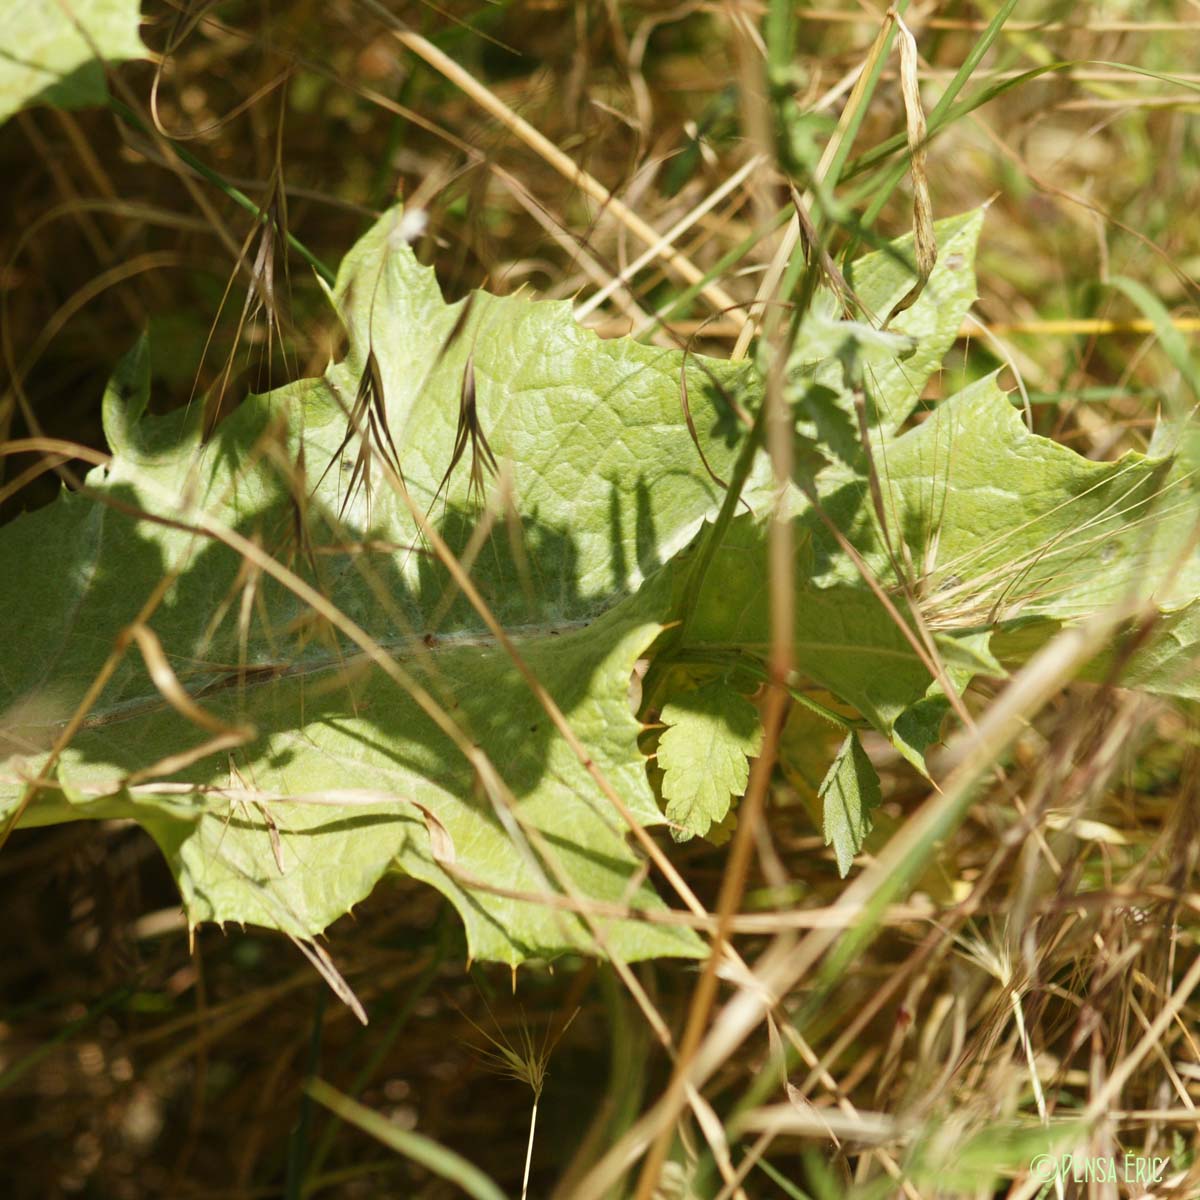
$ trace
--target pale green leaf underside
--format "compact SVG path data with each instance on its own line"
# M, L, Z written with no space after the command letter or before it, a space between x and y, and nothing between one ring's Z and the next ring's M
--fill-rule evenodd
M0 529L0 803L11 812L127 628L166 579L148 623L183 688L225 727L254 725L253 741L220 748L165 701L136 649L125 648L24 822L133 816L158 840L179 881L190 921L248 921L311 937L363 899L387 871L403 871L440 889L462 914L473 955L513 963L575 949L632 958L701 952L700 940L677 925L612 916L622 906L661 911L618 815L437 557L379 463L394 445L410 496L456 555L599 769L642 824L661 822L627 699L631 669L681 609L699 529L723 500L688 431L679 398L683 355L622 340L602 342L573 323L568 305L477 295L469 308L444 304L433 277L394 236L398 214L386 214L344 260L333 296L350 334L349 355L326 374L244 402L202 447L199 413L143 417L150 373L144 344L121 364L104 404L113 463L88 475L88 488ZM894 327L920 336L901 366L881 358L871 369L888 401L876 444L889 537L884 537L863 479L831 468L822 479L820 501L904 615L916 603L957 692L977 673L999 674L1037 643L1013 633L1077 618L1136 586L1170 614L1162 635L1130 665L1131 682L1179 695L1194 693L1200 567L1187 536L1194 518L1193 480L1173 462L1132 455L1106 465L1030 434L992 379L975 384L898 438L886 434L908 414L974 292L970 264L978 222L971 215L939 225L941 274ZM926 663L812 511L796 516L796 671L859 711L918 765L948 706ZM695 833L724 817L757 745L744 700L730 692L698 713L678 697L659 751L668 819ZM761 456L747 493L756 512L734 519L694 600L686 651L765 660L770 636ZM759 390L749 367L687 357L687 393L700 447L716 475L729 479L740 447L732 395L753 410ZM496 510L486 517L470 487L470 453L446 479L469 361L481 426L501 476L482 479ZM872 793L853 746L838 767L858 788L827 829L843 866L861 843ZM364 424L372 487L351 488L364 440L346 429L371 349L377 360L388 432ZM911 286L887 255L853 272L858 295L881 317ZM244 537L324 597L316 607L226 543ZM605 915L588 926L571 908L604 901ZM390 675L363 653L363 638L393 663Z
M351 334L351 356L318 379L245 401L202 448L197 414L138 419L148 378L143 347L120 370L104 406L113 463L87 478L96 498L70 495L0 531L0 599L9 615L0 649L0 723L10 760L4 788L10 804L163 574L176 576L149 622L182 684L216 717L257 728L257 740L168 773L172 785L210 789L192 796L153 792L159 760L203 744L207 736L165 704L135 651L126 652L58 765L61 781L86 797L114 790L128 772L150 772L129 800L175 866L191 920L245 920L313 934L364 897L382 872L394 866L440 886L463 913L472 954L512 962L597 945L574 916L462 882L536 895L553 890L650 909L659 904L647 885L628 891L637 865L618 817L420 535L415 519L374 461L372 490L348 491L360 440L342 445L368 344L379 360L390 432L412 497L456 553L472 556L472 579L608 779L643 823L660 821L626 699L631 668L667 619L668 589L640 586L714 511L720 496L689 434L680 403L681 354L625 342L602 342L573 323L568 305L479 295L453 340L462 305L444 305L431 272L392 239L396 216L388 214L342 264L335 297ZM251 569L220 540L186 531L198 515L261 544L385 649L459 726L463 745L479 745L515 800L515 816L498 812L463 755L408 695L287 587ZM481 520L465 459L435 498L451 454L467 355L473 362L479 418L511 495L482 542L471 542ZM746 386L748 369L689 356L688 396L697 432L713 470L728 475L737 443L727 438L730 393ZM380 809L271 801L283 853L281 873L262 812L211 792L240 786L271 797L308 796L334 787L396 796ZM699 952L699 940L675 927L625 920L601 933L622 957ZM449 834L459 878L433 860L421 809L422 804ZM34 590L20 584L49 560L64 566L54 587ZM40 798L27 823L90 812ZM306 501L306 538L295 535L295 496Z
M457 868L495 888L539 894L560 889L542 856L550 854L583 898L660 907L647 888L627 894L633 862L618 820L502 651L478 639L438 647L427 675L420 671L413 648L388 647L426 682L436 682L446 703L483 748L512 793L522 833L514 844L461 753L393 682L350 654L342 664L311 665L245 688L244 695L213 693L203 702L215 714L254 722L260 736L248 752L236 751L237 776L215 764L176 775L212 787L251 787L269 809L279 834L281 862L254 797L241 804L210 794L171 796L150 789L79 803L114 790L123 774L202 738L161 704L137 718L83 731L74 741L66 767L75 801L73 815L44 800L30 814L39 821L67 816L133 816L153 834L177 875L191 921L249 922L304 936L322 929L369 893L383 872L395 868L438 886L460 910L473 956L515 962L593 944L579 920L555 909L470 887L454 875ZM659 820L625 696L633 661L660 629L637 611L654 605L633 600L585 628L564 628L559 636L517 638L520 650L643 824ZM695 940L672 929L624 922L607 930L611 950L630 956L696 952ZM433 813L450 838L453 862L448 869L436 859L425 812Z
M25 107L41 103L67 108L104 104L107 98L102 61L114 62L146 56L138 34L139 0L9 0L0 6L0 122Z
M753 705L723 682L714 682L683 694L662 708L661 720L668 727L659 740L657 763L664 773L662 787L668 819L674 823L673 834L680 842L707 833L711 825L720 822L728 813L732 798L744 794L749 774L748 759L760 753L763 733L758 713Z

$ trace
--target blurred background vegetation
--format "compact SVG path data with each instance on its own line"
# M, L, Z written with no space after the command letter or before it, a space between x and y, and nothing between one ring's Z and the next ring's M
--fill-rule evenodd
M99 398L116 359L149 327L159 410L202 397L220 407L326 365L340 338L312 269L296 254L277 274L282 330L242 319L257 243L238 259L256 224L229 189L264 205L284 190L288 230L315 258L334 267L376 213L400 199L429 213L417 250L453 299L476 287L559 298L587 296L642 252L620 221L395 37L395 17L424 35L660 232L724 184L758 149L764 5L707 0L505 0L397 5L366 0L186 4L147 0L141 32L153 58L120 67L111 89L146 125L103 111L26 110L0 128L0 299L9 385L22 387L45 432L103 450ZM363 1031L285 940L247 930L200 929L191 949L170 877L149 839L132 827L83 825L16 834L0 857L3 999L0 1011L0 1170L10 1197L448 1196L458 1191L305 1100L301 1083L313 1069L405 1129L416 1128L467 1156L515 1195L524 1162L530 1090L489 1070L477 1029L554 1031L580 1010L552 1057L534 1153L531 1195L570 1197L570 1170L596 1156L666 1082L667 1066L608 969L577 960L519 973L467 966L459 923L436 893L398 879L330 931L331 951L373 1018ZM1001 366L1029 392L1037 428L1097 458L1145 446L1161 396L1180 383L1139 310L1108 281L1124 275L1144 283L1188 331L1200 309L1200 11L1193 2L1026 2L973 72L967 94L996 93L933 140L927 168L937 217L990 203L978 266L982 331L965 332L930 397ZM1150 701L1121 716L1124 745L1098 782L1104 825L1068 866L1099 889L1195 880L1195 721ZM1042 1051L1064 1052L1087 1018L1113 1042L1140 1037L1136 1002L1088 958L1097 932L1149 978L1166 949L1116 900L1039 934L1055 992L1039 992L1027 1017ZM795 51L783 82L795 137L824 143L881 23L881 6L832 0L820 8L795 5ZM1028 1080L999 1054L996 963L948 943L922 967L922 1015L955 995L975 1000L955 1044L982 1076L959 1102L977 1127L1028 1098ZM922 1025L901 988L844 1049L837 1072L843 1091L874 1107L929 1082L946 1030ZM706 271L790 202L784 179L756 170L687 232L679 246ZM927 112L978 41L997 3L911 4ZM802 803L809 780L780 778L772 824L800 899L828 903L842 885ZM882 174L864 155L905 128L894 54L866 114L840 194L866 212ZM912 953L924 927L891 928L846 981L816 1037L826 1043ZM962 894L986 862L976 843L1003 834L1005 807L980 804L922 887L939 899ZM653 263L590 321L616 335L682 292L680 279ZM32 455L9 455L1 468L2 519L50 501L60 484ZM1017 774L1056 770L1054 731L1090 729L1086 702L1066 696L1018 751ZM783 1143L770 1162L796 1184L753 1173L747 1194L775 1197L821 1187L822 1171ZM672 963L637 969L662 1013L678 1020L695 976ZM751 300L775 244L769 237L719 270L721 284L739 303ZM706 903L716 895L724 852L698 842L674 852ZM919 779L894 763L883 827L922 795ZM884 237L911 227L907 183L883 205L874 227ZM682 307L660 339L686 341L712 310L703 299ZM729 1062L714 1091L736 1093L759 1059ZM1059 1104L1081 1085L1087 1057L1061 1063ZM718 314L696 344L717 355L732 347ZM1004 943L1004 884L979 928ZM1194 1129L1164 1133L1186 1170ZM1169 864L1151 860L1163 836L1180 852ZM11 407L1 437L28 432Z

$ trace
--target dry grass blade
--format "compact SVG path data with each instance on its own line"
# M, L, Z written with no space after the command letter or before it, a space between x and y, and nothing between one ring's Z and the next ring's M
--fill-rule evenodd
M128 639L136 643L144 659L150 679L172 707L189 721L213 733L222 734L232 732L227 723L210 714L194 701L189 693L183 688L165 655L157 635L146 625L140 622L129 629L122 640ZM242 730L243 740L249 740L257 735L252 726Z
M913 190L913 216L917 279L912 288L897 304L888 321L914 304L923 291L937 261L937 246L933 228L933 212L928 179L926 141L927 132L918 76L919 62L915 39L901 16L893 10L890 15L898 30L901 90L906 116L906 125Z
M599 203L648 246L657 246L662 243L661 256L688 284L699 284L704 278L704 273L670 245L643 219L565 154L553 143L512 110L470 74L422 36L412 32L397 32L397 39L453 82L540 155L565 178ZM737 301L718 285L706 282L700 292L720 311L735 309Z
M854 1118L848 1118L834 1111L814 1109L807 1114L789 1103L771 1106L748 1113L737 1121L734 1129L741 1131L767 1133L774 1135L782 1133L819 1138L844 1139L860 1144L883 1143L895 1143L904 1133L902 1125L886 1113L859 1112Z
M764 161L762 156L754 156L653 243L639 256L625 267L585 302L576 307L574 314L576 320L581 322L643 268L675 243L685 232L729 195L744 184Z
M362 1003L339 971L326 950L316 942L288 934L289 939L301 952L338 998L364 1027L369 1024L368 1018Z

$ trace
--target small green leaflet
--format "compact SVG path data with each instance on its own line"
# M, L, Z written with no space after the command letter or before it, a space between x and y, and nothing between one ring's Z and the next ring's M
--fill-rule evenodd
M749 759L761 751L763 732L758 712L750 702L722 682L713 682L677 697L662 708L662 722L669 727L659 741L657 761L664 774L662 788L668 819L673 822L672 835L680 842L708 832L712 824L721 822L728 813L732 797L744 794L749 775Z
M0 123L22 109L38 104L49 104L66 109L105 104L107 94L102 60L114 62L147 56L138 34L139 0L71 0L70 4L53 0L12 0L0 7Z
M925 760L926 750L940 740L942 725L952 706L944 694L935 694L921 699L902 712L893 725L892 734L893 744L906 759L923 774L928 775Z
M882 332L860 321L841 320L843 302L829 290L818 291L788 364L789 385L793 395L803 395L813 383L831 391L855 431L857 423L846 363L852 360L868 395L867 421L884 437L893 437L918 404L922 388L947 353L976 295L973 266L984 210L978 209L936 222L934 229L938 247L938 261L919 299ZM855 261L847 273L856 298L881 322L915 282L911 235ZM802 413L800 431L813 437L819 433Z
M871 811L880 804L881 794L878 776L857 735L852 732L844 741L820 788L819 797L822 803L825 843L833 847L841 876L845 877L872 826Z

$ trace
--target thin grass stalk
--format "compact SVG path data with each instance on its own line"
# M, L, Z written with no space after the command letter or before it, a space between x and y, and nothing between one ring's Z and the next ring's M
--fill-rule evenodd
M527 1146L521 1195L521 1200L527 1200L529 1179L539 1100L535 1095L532 1107Z

